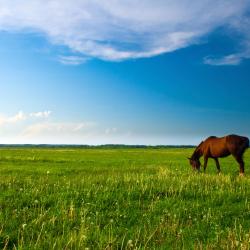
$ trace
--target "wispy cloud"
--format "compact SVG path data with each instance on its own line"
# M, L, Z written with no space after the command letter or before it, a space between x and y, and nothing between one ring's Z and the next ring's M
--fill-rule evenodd
M96 124L92 122L83 122L79 123L75 122L42 122L40 123L36 123L31 125L24 129L22 133L23 136L31 137L38 136L48 136L57 137L58 135L63 136L68 135L79 134L79 132L85 132L92 128L96 126Z
M1 143L54 143L73 144L77 143L80 144L107 143L112 143L121 136L127 136L127 132L121 132L115 127L106 127L102 126L96 122L90 121L76 121L58 120L51 116L52 112L48 110L49 111L31 112L31 113L20 111L13 115L0 115L0 129Z
M2 115L0 117L0 126L3 125L10 124L14 124L18 122L26 120L27 116L21 111L18 112L18 113L12 116L8 116Z
M104 128L100 124L93 122L72 122L60 121L48 122L44 121L44 122L33 123L28 126L23 128L17 136L16 135L15 141L19 141L23 143L36 143L69 144L95 144L124 143L127 139L132 137L131 134L126 131L119 131L116 127Z
M204 63L210 65L220 66L227 65L239 65L244 58L246 58L243 54L237 53L239 54L233 54L221 57L213 57L209 56L204 58Z
M27 121L30 118L48 118L50 116L51 112L52 111L46 111L30 113L24 113L23 111L19 111L18 113L12 116L4 115L0 115L0 126L5 125L12 124L16 124L23 121Z
M243 34L249 33L249 29L242 29L241 25L237 24L237 20L242 19L247 23L249 19L244 15L249 9L250 4L248 0L219 0L221 1L207 0L202 1L198 0L191 1L185 0L176 1L174 0L162 0L156 1L146 0L142 1L136 0L126 0L122 1L114 0L105 1L101 0L76 0L72 1L64 0L0 0L0 30L5 31L38 32L45 35L53 44L67 46L71 51L73 55L63 56L59 56L59 61L65 64L77 65L86 61L86 58L97 58L105 60L117 61L134 58L150 57L164 53L173 51L199 42L202 37L218 27L223 26L230 26Z
M238 46L237 51L228 55L218 56L208 56L204 58L204 63L206 64L218 66L229 65L238 65L245 59L249 59L250 57L250 28L249 30L250 24L250 18L249 16L245 16L243 15L231 21L229 28L234 31L234 35L236 35L240 37L239 43Z
M82 57L78 56L62 56L62 55L58 57L58 61L62 63L62 64L69 65L78 65L83 63L89 60L88 59L87 57L80 56Z
M114 127L113 128L109 128L105 129L105 134L108 134L106 135L111 134L117 133L118 129Z
M37 112L28 114L31 116L29 117L42 118L48 118L51 114L53 112L49 111L45 111L41 112Z

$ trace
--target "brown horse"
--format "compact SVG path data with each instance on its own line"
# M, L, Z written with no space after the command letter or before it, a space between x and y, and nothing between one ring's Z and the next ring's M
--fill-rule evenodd
M207 166L208 158L214 158L217 168L219 174L220 172L220 166L218 158L225 157L231 155L233 155L236 160L239 164L240 168L240 175L244 175L244 166L243 155L245 151L249 146L249 139L246 137L235 135L230 135L220 138L213 136L209 137L204 141L201 142L196 148L190 159L188 158L193 169L200 170L201 164L199 159L202 155L204 158L204 173Z

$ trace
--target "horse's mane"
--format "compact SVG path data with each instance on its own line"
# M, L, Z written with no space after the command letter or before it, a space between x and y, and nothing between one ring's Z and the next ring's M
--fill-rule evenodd
M196 149L200 147L203 143L205 141L202 141L196 148Z
M200 148L204 141L202 141L196 148L191 158L200 158Z
M203 141L196 147L195 152L196 152L200 150L200 148L204 141Z

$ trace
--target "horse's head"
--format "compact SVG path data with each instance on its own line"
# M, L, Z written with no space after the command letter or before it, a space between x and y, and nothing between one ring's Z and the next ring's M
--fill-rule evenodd
M200 171L201 164L199 160L199 159L188 158L189 160L189 162L193 169L194 170Z

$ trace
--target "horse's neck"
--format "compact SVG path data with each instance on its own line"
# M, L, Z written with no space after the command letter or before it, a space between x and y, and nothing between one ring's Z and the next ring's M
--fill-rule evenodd
M191 158L194 159L198 159L203 155L201 147L201 143L199 146L198 145L194 152Z

